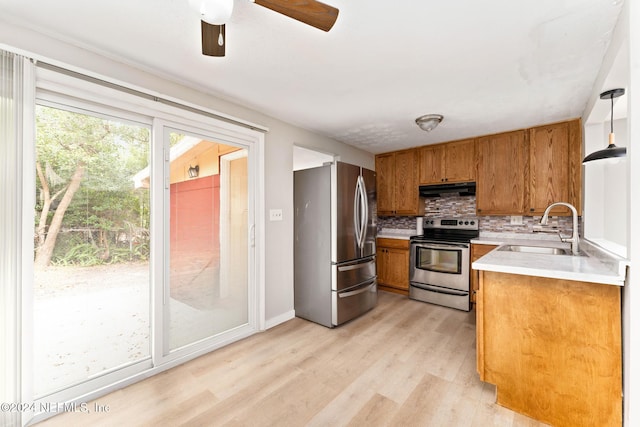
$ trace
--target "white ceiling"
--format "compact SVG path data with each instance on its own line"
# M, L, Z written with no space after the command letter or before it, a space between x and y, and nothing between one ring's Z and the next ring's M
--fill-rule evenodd
M622 0L460 0L456 1L398 0L323 0L341 10L334 28L326 33L244 0L235 0L235 10L227 29L226 58L204 57L200 52L200 18L188 7L188 0L0 0L0 20L26 27L238 103L280 119L374 153L526 127L581 116L593 86L621 7ZM444 114L444 122L429 134L419 129L413 121L417 116L430 113Z

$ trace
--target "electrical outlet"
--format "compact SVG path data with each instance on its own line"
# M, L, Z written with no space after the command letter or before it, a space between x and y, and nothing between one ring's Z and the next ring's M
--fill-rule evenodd
M281 221L283 220L283 216L282 209L270 209L270 221Z
M523 225L523 216L519 215L515 215L510 217L510 224L513 225Z

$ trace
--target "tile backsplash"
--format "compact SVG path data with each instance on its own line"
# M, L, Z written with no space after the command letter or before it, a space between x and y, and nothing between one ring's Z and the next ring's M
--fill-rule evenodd
M434 218L476 216L476 196L461 196L454 194L433 198L425 198L425 216ZM479 222L480 232L532 233L535 226L539 225L541 216L523 216L523 225L511 225L511 216L479 216ZM416 229L416 217L378 217L377 227L379 232L382 228L403 229ZM554 216L549 218L549 226L544 229L554 228L559 230L565 235L570 235L572 231L572 217L560 217Z

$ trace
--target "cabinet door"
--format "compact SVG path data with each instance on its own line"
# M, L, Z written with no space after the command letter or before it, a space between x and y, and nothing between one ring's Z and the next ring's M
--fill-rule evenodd
M379 215L391 215L395 213L395 153L390 153L376 156L376 184L377 206L377 211Z
M414 215L418 214L419 208L419 198L417 180L417 171L418 167L417 156L417 151L413 149L395 153L395 210L398 215Z
M525 186L527 170L528 145L525 131L511 132L488 136L479 138L477 147L478 151L477 192L477 215L522 215L525 211Z
M438 145L434 146L429 146L421 147L419 151L419 184L431 184L443 182L445 177L444 172L444 149L442 145Z
M580 137L579 120L531 128L529 132L529 140L530 148L529 161L530 169L529 192L529 213L541 215L549 204L561 201L568 202L580 209L579 189L581 180L580 153ZM569 215L571 211L563 206L550 211L554 215Z
M409 283L409 250L410 244L408 240L398 239L377 238L377 265L378 283L383 286L403 291L398 293L407 294Z
M387 280L386 284L393 287L405 290L409 290L409 280L408 276L409 260L409 251L404 249L391 248L387 249L386 248L388 261L387 265L388 269L387 274Z
M444 151L445 177L445 182L460 182L475 181L476 175L476 146L474 138L450 143L444 145L445 149Z
M388 280L387 276L388 266L388 259L386 249L379 246L378 243L376 251L376 271L378 283L382 284L386 284Z

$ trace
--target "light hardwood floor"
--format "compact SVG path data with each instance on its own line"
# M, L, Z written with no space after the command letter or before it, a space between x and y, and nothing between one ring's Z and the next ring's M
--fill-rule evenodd
M495 388L479 381L475 368L475 312L468 313L410 300L403 296L380 291L378 307L360 318L332 330L297 318L158 375L97 399L95 403L111 407L108 413L65 413L40 423L39 427L87 425L96 426L421 426L542 426L542 424L494 404Z

